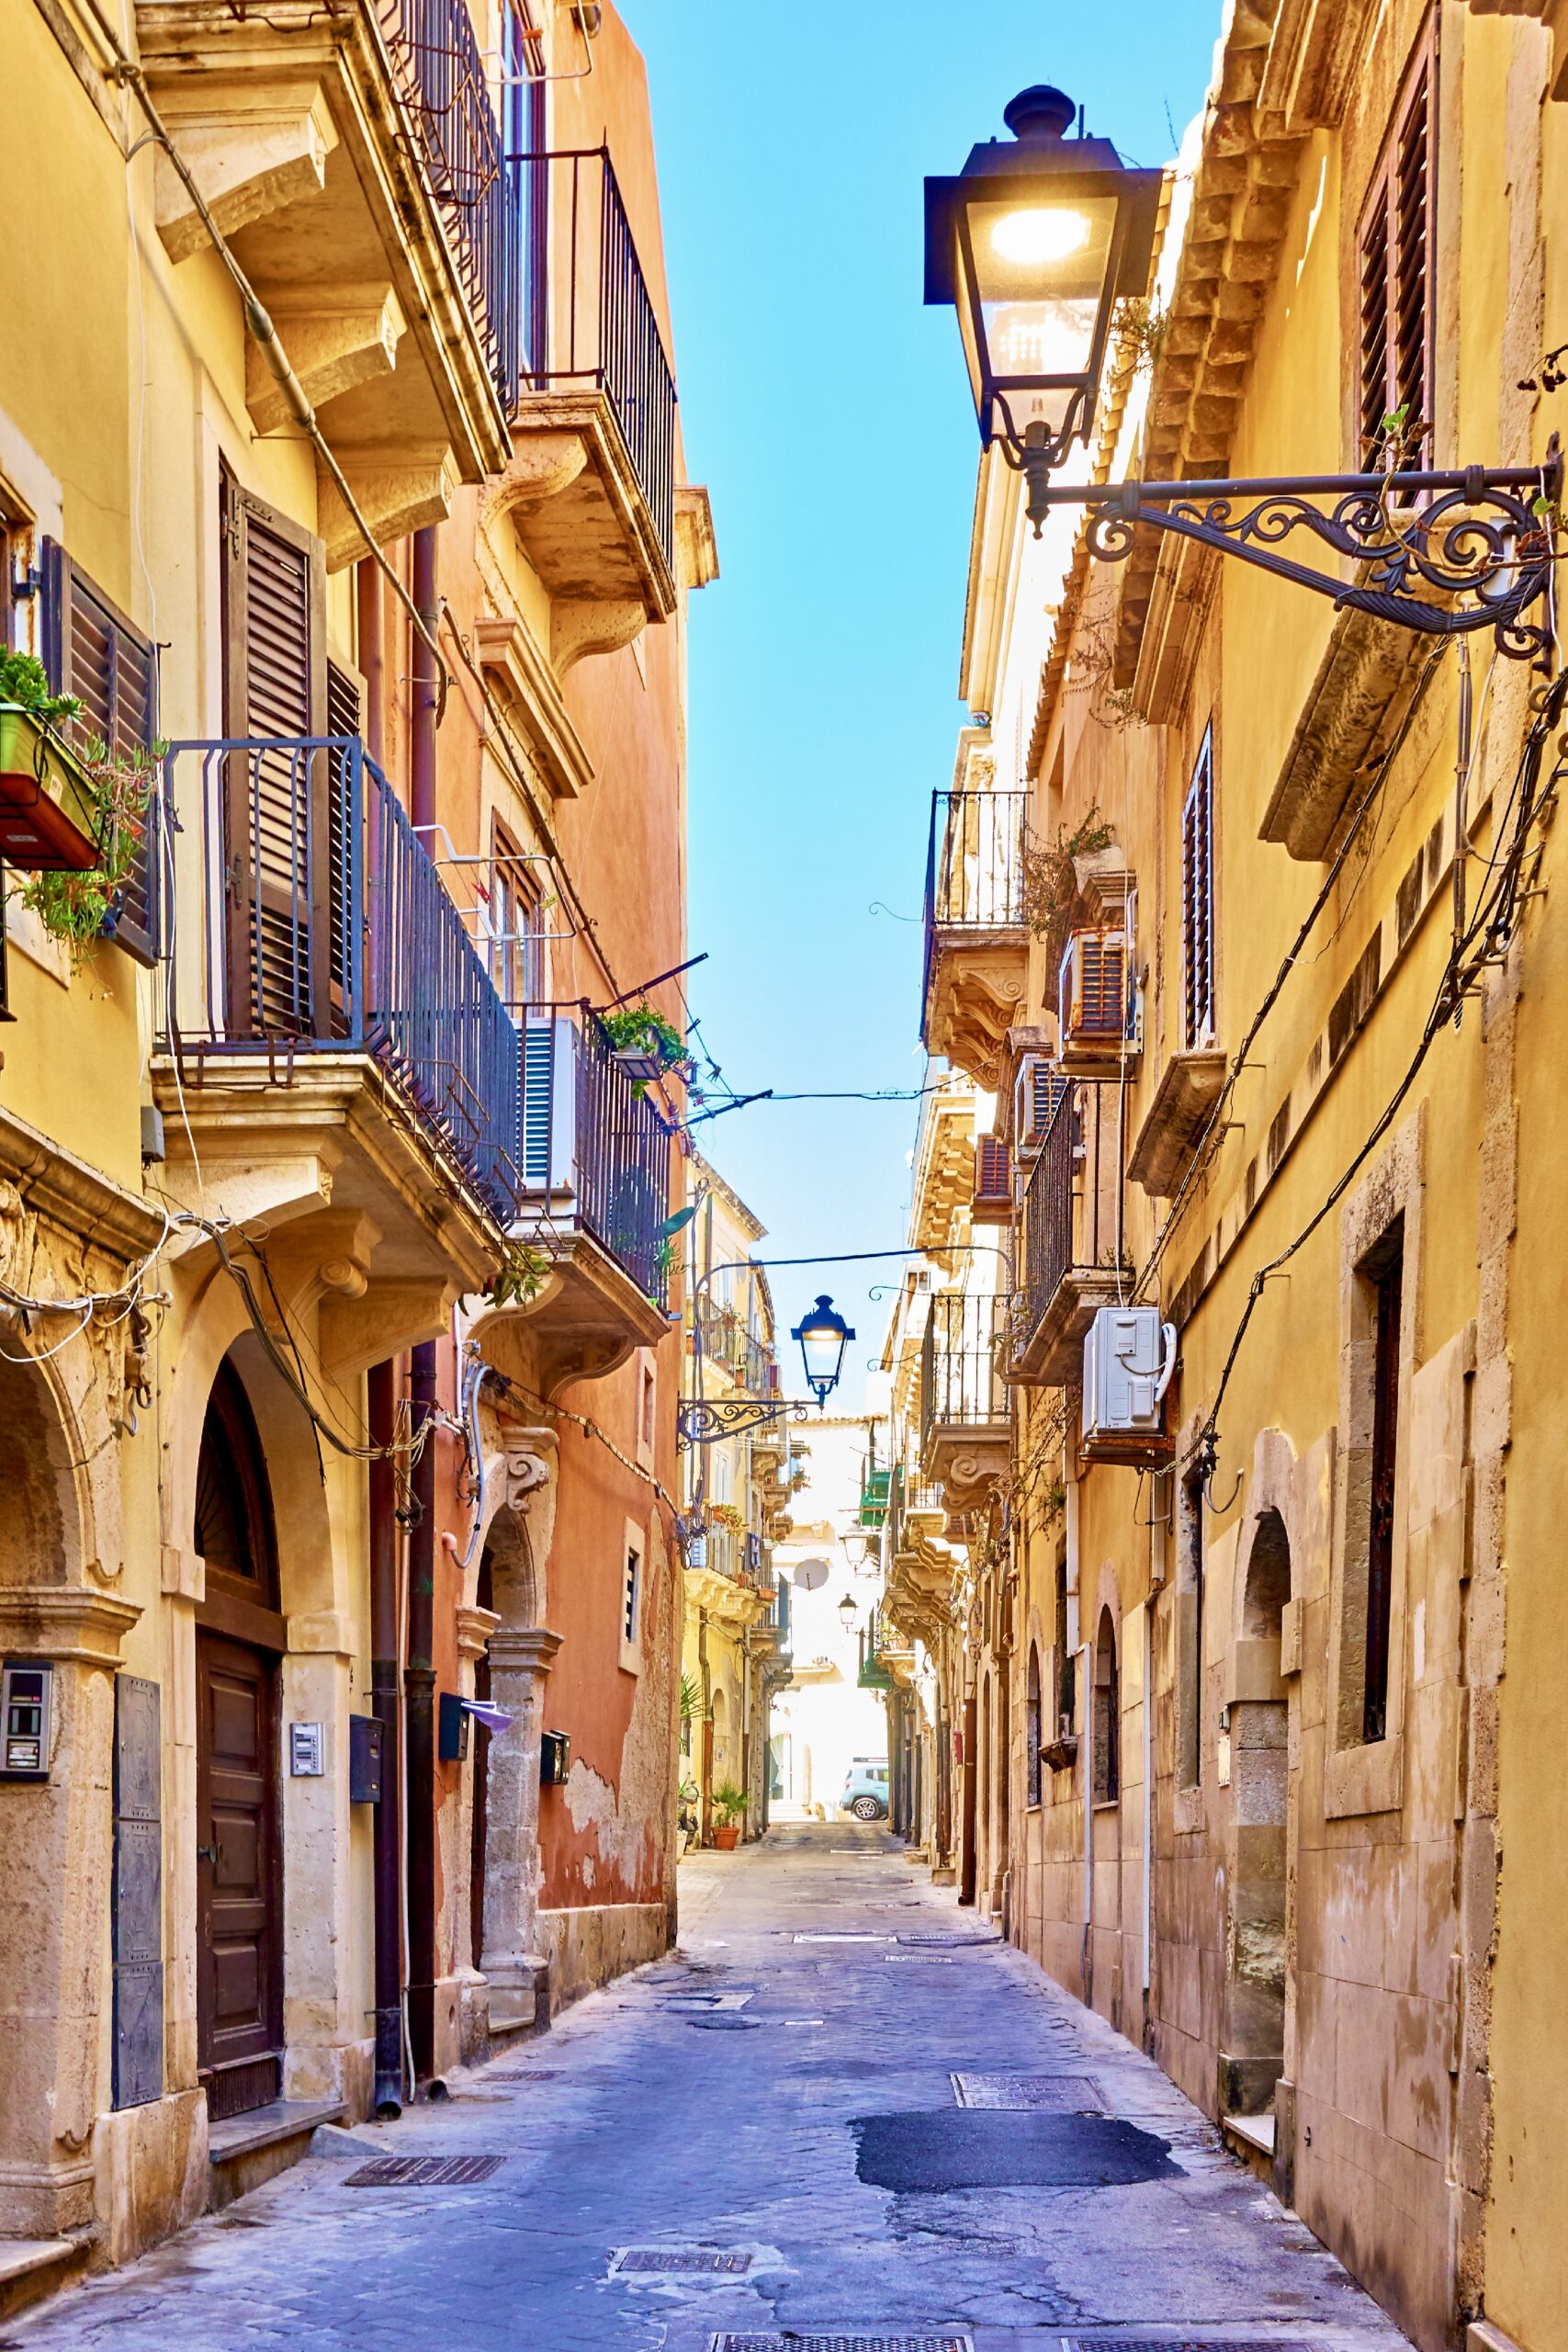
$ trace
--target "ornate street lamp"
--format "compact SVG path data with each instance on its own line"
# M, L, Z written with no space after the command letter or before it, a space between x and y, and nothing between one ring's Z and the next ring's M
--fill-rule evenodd
M1054 469L1089 434L1114 304L1120 297L1145 292L1162 178L1160 171L1126 169L1109 140L1066 137L1076 114L1072 99L1050 85L1021 91L1003 111L1014 141L978 143L957 178L926 179L925 300L956 308L983 442L999 441L1011 463L1021 465L1027 448Z
M830 1295L819 1295L812 1310L790 1334L801 1346L807 1381L817 1400L819 1409L824 1409L829 1394L837 1386L840 1375L845 1347L856 1335L834 1308Z
M1066 137L1075 109L1064 94L1043 85L1020 94L1004 112L1016 141L982 142L956 178L926 180L926 301L955 306L983 441L997 444L1027 482L1027 511L1038 537L1045 515L1059 504L1087 506L1089 553L1114 562L1131 554L1139 525L1201 543L1348 605L1438 639L1491 627L1500 653L1533 661L1550 650L1551 627L1522 618L1550 588L1563 472L1555 435L1543 466L1165 482L1052 483L1075 445L1087 444L1117 300L1145 294L1161 175L1122 167L1110 141ZM1325 569L1283 555L1280 542L1301 527L1329 550ZM1345 577L1341 560L1352 560L1360 576Z
M858 1606L852 1593L846 1592L838 1607L838 1615L846 1635L854 1631L858 1618Z

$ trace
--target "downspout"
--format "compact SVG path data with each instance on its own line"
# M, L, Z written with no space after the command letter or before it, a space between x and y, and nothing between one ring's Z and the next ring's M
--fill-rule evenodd
M436 729L439 702L439 682L436 662L429 646L415 633L412 649L412 680L411 807L412 820L415 830L433 828L437 821L436 787ZM438 526L417 530L412 538L412 591L415 608L433 639L438 616L437 573Z
M1155 1593L1150 1593L1144 1609L1143 1768L1144 1776L1142 1894L1144 2020L1145 2037L1150 2028L1149 1996L1152 1981L1152 1840L1154 1822L1152 1779L1153 1757L1153 1676Z
M407 1729L407 1860L409 1928L409 2030L416 2083L433 2075L435 1985L435 1778L434 1634L434 1535L436 1447L431 1431L412 1469L412 1485L414 1521L409 1539L408 1658L404 1675ZM432 1420L436 1405L436 1346L425 1341L412 1351L411 1398L414 1433Z
M376 563L363 559L356 567L356 644L358 663L366 686L366 707L364 716L364 740L367 752L378 765L384 765L385 723L385 662L382 575Z
M404 2093L401 2013L401 1910L400 1827L399 1622L394 1465L385 1454L368 1464L369 1569L372 1714L381 1726L381 1781L379 1801L374 1811L374 1886L375 2114L388 2119L400 2113ZM385 1449L393 1442L395 1417L395 1365L389 1359L373 1366L367 1376L370 1443Z
M1083 1604L1079 1549L1077 1482L1075 1476L1065 1483L1065 1510L1069 1605L1068 1646L1077 1650L1081 1661L1077 1696L1080 1719L1078 1755L1083 1825L1083 1921L1080 1962L1081 1996L1087 2006L1091 1998L1093 1913L1092 1823L1094 1710L1093 1664Z

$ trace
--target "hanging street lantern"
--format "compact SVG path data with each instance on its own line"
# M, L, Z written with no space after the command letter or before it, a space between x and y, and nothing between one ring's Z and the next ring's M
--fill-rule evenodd
M852 1595L847 1591L839 1604L838 1614L846 1635L854 1631L858 1616L858 1606Z
M1036 534L1056 506L1087 508L1086 549L1100 561L1125 560L1143 528L1195 541L1332 599L1434 639L1490 628L1500 654L1540 663L1552 650L1551 623L1522 617L1546 596L1553 574L1564 470L1555 435L1542 464L1495 469L1470 466L1446 471L1392 469L1340 475L1117 482L1052 482L1076 447L1088 447L1118 301L1147 298L1162 172L1124 167L1110 141L1067 136L1076 110L1063 92L1043 84L1021 92L1003 111L1014 139L976 144L960 175L925 180L925 301L955 307L983 443L997 446L1027 482L1027 514ZM1281 543L1299 529L1327 551L1315 564L1284 554Z
M959 176L925 180L925 300L955 306L983 442L1000 441L1011 463L1021 466L1027 447L1053 469L1089 437L1115 304L1146 291L1163 174L1125 167L1109 140L1068 135L1076 111L1071 98L1043 84L1021 92L1003 111L1012 140L977 143Z
M827 1396L837 1385L840 1375L845 1347L856 1335L835 1309L829 1295L819 1295L812 1310L790 1334L801 1346L807 1381L817 1400L819 1409L825 1409Z

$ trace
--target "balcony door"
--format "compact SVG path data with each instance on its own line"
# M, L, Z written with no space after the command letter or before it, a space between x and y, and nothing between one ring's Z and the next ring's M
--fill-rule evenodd
M244 491L225 472L222 482L222 618L225 652L224 735L245 745L225 761L226 1026L231 1037L299 1037L331 1035L332 797L324 756L305 748L326 732L327 699L323 552L321 541Z

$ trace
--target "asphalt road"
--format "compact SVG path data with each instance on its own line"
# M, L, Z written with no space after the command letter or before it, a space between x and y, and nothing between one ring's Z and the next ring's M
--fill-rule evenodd
M884 1832L850 1824L777 1828L759 1847L682 1864L680 1952L581 2003L545 2037L452 2082L452 2098L355 2132L132 2267L73 2290L0 2332L0 2352L708 2352L732 2332L735 2346L914 2352L969 2340L975 2352L1059 2352L1078 2343L1268 2347L1274 2352L1396 2352L1406 2342L1293 2217L1221 2147L1215 2133L1156 2068L935 1888ZM378 2154L502 2157L490 2177L465 2185L354 2187L352 2174Z

